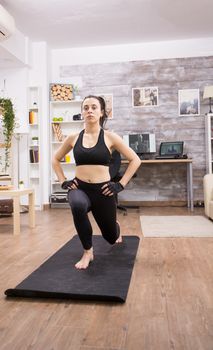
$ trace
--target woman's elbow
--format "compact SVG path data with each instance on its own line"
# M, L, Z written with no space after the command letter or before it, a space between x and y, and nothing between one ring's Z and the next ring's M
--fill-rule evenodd
M52 160L52 165L53 167L59 163L59 160L55 157L57 156L53 155Z
M141 160L138 155L137 157L136 155L136 160L135 160L137 168L139 168L141 164Z
M130 161L133 166L135 168L135 172L140 166L141 164L141 160L140 159L136 154L135 157Z

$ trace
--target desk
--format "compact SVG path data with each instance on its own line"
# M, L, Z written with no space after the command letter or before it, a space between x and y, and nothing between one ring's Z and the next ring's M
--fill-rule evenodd
M192 159L159 159L161 160L156 159L152 159L150 160L141 160L141 164L165 164L167 163L175 165L180 164L186 164L187 168L187 207L191 209L192 212L194 208L193 197L193 174L192 163ZM123 165L124 164L129 162L126 160L122 160Z
M32 228L36 227L35 226L35 215L34 190L32 189L18 189L14 190L0 190L0 198L8 198L8 197L13 199L13 234L15 235L19 235L20 233L20 197L24 195L28 195L29 211L29 226Z

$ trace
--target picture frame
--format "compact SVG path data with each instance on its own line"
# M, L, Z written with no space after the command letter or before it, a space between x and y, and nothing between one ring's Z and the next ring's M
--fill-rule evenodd
M106 112L108 116L108 119L113 119L113 94L111 93L101 93L96 95L101 97L105 100L106 108Z
M132 88L132 105L134 108L143 107L157 107L159 104L158 91L158 87L154 86L149 86L147 87L140 87Z
M178 90L178 112L179 116L189 116L191 115L196 116L200 115L200 96L199 89L180 89L182 90Z

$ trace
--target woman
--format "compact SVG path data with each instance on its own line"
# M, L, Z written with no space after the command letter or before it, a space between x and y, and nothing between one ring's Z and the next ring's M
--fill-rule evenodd
M122 241L119 224L116 221L116 205L115 194L119 193L127 184L141 163L139 158L134 151L125 144L120 136L112 132L104 130L103 127L107 117L105 109L105 100L101 97L91 95L84 98L82 105L82 114L85 124L85 129L78 133L67 136L64 142L55 154L52 162L54 170L63 189L68 189L68 198L72 212L75 226L84 249L83 255L79 261L74 265L78 269L86 269L90 263L94 258L92 244L92 228L88 216L88 212L91 211L99 227L104 238L111 244ZM130 162L120 182L114 183L110 181L109 165L113 149L119 152ZM60 164L61 159L72 149L73 150L76 166L75 178L71 180L66 179Z

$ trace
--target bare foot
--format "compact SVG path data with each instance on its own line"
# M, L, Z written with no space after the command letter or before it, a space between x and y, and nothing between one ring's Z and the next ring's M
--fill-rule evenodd
M115 243L122 243L122 236L120 235L116 241Z
M89 265L92 260L93 262L94 257L93 252L93 248L92 248L88 250L84 250L83 256L82 257L75 265L76 268L79 269L86 269Z
M122 243L122 237L120 231L120 223L117 221L118 228L119 232L119 236L116 241L115 243Z

